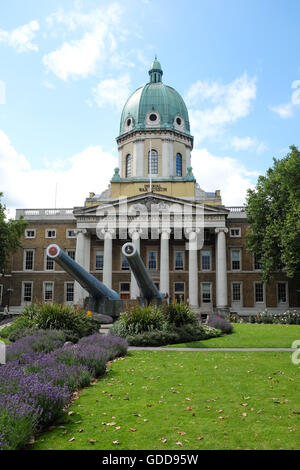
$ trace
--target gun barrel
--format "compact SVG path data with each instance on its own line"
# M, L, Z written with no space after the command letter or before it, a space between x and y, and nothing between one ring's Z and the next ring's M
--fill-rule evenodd
M78 281L81 286L88 291L91 296L100 300L104 302L105 298L112 300L120 300L120 296L114 290L110 289L92 275L86 271L76 262L65 253L61 249L58 245L54 244L47 247L47 256L52 259L53 259L73 278Z
M133 243L129 242L122 245L122 252L128 261L128 262L133 273L144 298L149 302L154 299L163 300L163 297L161 293L155 285L151 277L147 271L143 262L137 250L136 246Z

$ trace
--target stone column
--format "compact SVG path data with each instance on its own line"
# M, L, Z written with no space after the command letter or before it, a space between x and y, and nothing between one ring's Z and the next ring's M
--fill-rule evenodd
M198 307L198 260L197 237L197 231L190 231L189 236L188 249L189 255L189 304L193 307Z
M144 139L140 139L142 140L136 140L133 144L133 149L132 176L137 177L143 177L144 175Z
M170 139L164 139L162 142L162 176L165 177L169 177L174 175L174 166L173 162L174 158L173 152L174 154L174 144L172 140Z
M215 231L217 235L216 240L216 308L224 308L228 307L227 284L227 271L226 248L226 233L228 232L228 228L216 228Z
M170 229L163 229L161 234L160 255L160 290L164 296L167 293L169 297L170 292L169 285L169 247Z
M131 285L130 287L131 299L135 299L139 297L140 295L140 290L138 286L137 282L134 275L132 271L131 272ZM136 247L138 252L140 253L140 236L139 232L135 231L131 233L132 242Z
M104 235L104 247L103 268L103 282L106 286L107 287L111 289L112 287L112 241L113 231L109 229L105 231L103 228L102 232Z
M77 237L76 244L75 261L87 271L90 272L90 235L86 229L77 229L75 230ZM74 303L76 304L83 305L84 299L90 294L75 280L74 289Z

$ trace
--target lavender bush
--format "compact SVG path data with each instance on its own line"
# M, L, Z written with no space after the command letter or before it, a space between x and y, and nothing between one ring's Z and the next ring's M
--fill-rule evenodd
M9 346L8 351L9 363L0 367L0 449L17 449L25 445L29 439L38 429L55 421L63 414L63 409L69 402L74 391L81 387L89 385L92 377L102 375L105 371L107 361L127 352L127 344L125 340L117 337L95 334L80 340L77 344L61 346L62 337L55 331L52 335L43 335L24 338ZM55 345L61 345L57 349L45 353L49 348L49 343L52 349Z
M233 330L233 326L225 319L217 315L211 315L208 320L207 325L215 328L221 330L223 334L231 334Z
M19 359L20 361L24 354L36 353L40 352L47 353L56 349L62 346L65 342L65 336L63 332L58 330L36 330L32 335L24 337L16 341L12 344L7 346L7 360L9 361Z

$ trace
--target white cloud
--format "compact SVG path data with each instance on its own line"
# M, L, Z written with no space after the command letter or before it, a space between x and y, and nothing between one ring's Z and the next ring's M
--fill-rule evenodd
M57 207L71 207L83 205L85 199L91 190L98 194L106 188L114 172L114 168L118 165L116 157L102 150L101 146L91 146L63 162L58 160L52 163L46 163L43 169L37 170L32 169L26 157L16 151L5 133L0 130L0 186L5 198L6 205L11 209L20 208L29 208L54 207L55 199L55 188L57 183Z
M79 29L83 30L83 36L79 39L73 39L65 42L55 50L47 54L43 58L43 62L47 69L63 80L84 78L96 73L97 67L107 61L111 61L114 53L118 54L117 52L119 43L126 36L126 31L120 24L122 9L118 2L110 5L106 8L93 10L88 13L82 13L80 7L67 13L60 9L55 13L48 17L47 22L51 28L56 24L61 24L71 32L77 31Z
M201 188L208 192L220 189L223 204L230 206L241 205L245 202L246 194L248 188L253 188L259 173L248 170L235 159L228 157L224 157L214 156L204 148L201 149L194 149L192 155L192 162L193 172Z
M267 146L262 142L259 142L256 138L252 138L248 136L243 138L237 137L236 136L232 138L231 144L232 148L236 151L241 151L252 150L259 154L267 150Z
M296 90L292 92L290 102L281 105L275 106L270 106L270 109L281 117L281 118L286 119L291 117L294 115L294 111L295 107L300 104L300 80L296 80L291 83L291 88Z
M96 102L99 107L102 107L106 105L114 106L119 110L121 110L123 106L131 92L129 85L130 85L130 76L127 74L122 76L117 79L110 79L102 80L93 91L94 97Z
M38 51L38 45L32 42L40 28L39 23L34 20L30 22L11 31L0 30L0 42L6 43L10 46L14 48L19 52Z
M226 126L249 114L252 102L256 97L256 78L249 78L247 74L244 74L228 84L221 84L217 82L199 81L193 84L186 93L185 98L189 111L191 126L195 135L196 141L201 141L208 137L212 137L222 132ZM209 106L204 108L203 102L209 101Z

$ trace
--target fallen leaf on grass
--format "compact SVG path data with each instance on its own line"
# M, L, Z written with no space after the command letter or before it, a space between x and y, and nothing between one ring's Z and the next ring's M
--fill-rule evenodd
M71 442L75 440L75 437L71 437L73 438L69 439L69 442Z
M116 440L114 441L113 442L114 445L118 445L119 443L120 442Z
M187 434L185 433L187 432L179 431L178 434L183 435Z
M244 417L247 417L247 413L242 413L243 418Z
M199 440L203 440L205 438L202 436L200 436L196 439Z
M166 440L168 439L164 438L159 439L163 442L161 443L165 443L168 441Z
M182 442L178 441L177 440L176 445L181 446L183 445Z
M93 444L97 441L93 439L88 439L89 442Z
M135 432L136 432L136 428L130 428L130 431Z

